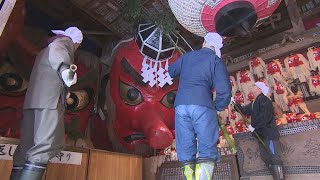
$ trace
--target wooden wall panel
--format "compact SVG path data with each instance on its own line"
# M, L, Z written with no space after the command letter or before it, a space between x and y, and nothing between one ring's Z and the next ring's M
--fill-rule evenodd
M67 148L64 150L69 151L82 153L82 161L81 165L54 164L49 164L44 176L43 176L42 180L105 180L143 180L143 158L139 156L124 154L98 150L92 150L77 148ZM9 180L10 175L12 166L12 160L0 160L0 180Z
M1 179L5 180L9 180L11 172L12 166L12 160L0 160L0 179L3 180ZM20 140L12 138L0 137L0 143L3 144L18 144ZM0 154L2 154L1 152Z
M10 160L0 160L0 179L9 180L10 175L12 166L12 161Z
M9 180L11 174L12 166L12 160L0 160L0 179L3 180ZM44 175L42 179L43 180L45 180Z
M57 180L57 178L60 180L86 180L87 173L88 157L88 153L82 153L82 160L81 165L76 165L56 164L49 164L47 169L46 176L45 180Z
M90 150L90 158L88 172L88 180L142 180L142 157L124 154L107 152L106 151Z
M56 179L63 180L86 180L87 174L89 150L84 149L80 148L67 148L64 150L69 151L82 153L82 160L81 165L77 165L57 164L49 164L45 173L42 179L43 180L58 180ZM9 180L10 174L11 174L12 164L12 160L0 160L0 180ZM8 144L16 144L15 142L8 138L0 138L0 143L5 143L12 142Z

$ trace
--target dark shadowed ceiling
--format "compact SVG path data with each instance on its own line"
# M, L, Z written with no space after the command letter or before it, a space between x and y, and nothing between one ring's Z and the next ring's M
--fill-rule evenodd
M133 35L133 28L128 22L124 20L121 12L124 0L27 0L27 22L29 25L40 26L45 26L46 29L55 28L64 28L71 25L77 26L82 29L85 36L90 38L100 45L111 38L122 39ZM252 30L246 37L238 37L226 38L224 44L223 52L228 52L241 47L245 45L265 38L277 33L285 31L292 28L291 21L287 10L287 6L283 0L273 16L257 28ZM149 17L155 14L160 14L165 11L171 12L167 0L143 0L143 13L142 17ZM188 42L194 49L200 48L202 44L202 37L199 37L190 33L177 23L177 29L179 32ZM182 45L187 51L189 50L186 45L182 43ZM34 22L38 22L38 24L33 24ZM39 14L40 10L43 14Z
M49 29L53 27L57 28L61 27L62 28L72 25L77 26L82 29L85 36L89 36L97 41L102 41L107 38L116 37L120 39L132 36L132 26L122 19L121 9L123 1L121 0L27 0L27 23L36 26L48 26L43 28ZM161 13L164 11L170 11L167 0L144 0L143 16L151 16L157 13ZM202 38L190 33L177 23L180 34L186 38L193 48L200 48L201 44ZM40 19L44 19L36 22L42 22L34 25L35 19L33 18ZM51 17L51 21L46 20ZM43 14L39 14L40 10ZM40 17L42 16L48 16L46 17Z

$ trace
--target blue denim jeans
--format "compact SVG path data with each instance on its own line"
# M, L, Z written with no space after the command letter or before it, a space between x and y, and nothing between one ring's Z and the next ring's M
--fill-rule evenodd
M219 162L220 158L217 147L217 143L219 136L219 129L216 110L210 108L205 106L195 105L179 105L175 107L175 122L176 142L176 146L178 158L179 161L192 161L196 159L196 154L198 150L198 158L206 158L211 159ZM198 148L197 150L197 146L196 137L198 141Z

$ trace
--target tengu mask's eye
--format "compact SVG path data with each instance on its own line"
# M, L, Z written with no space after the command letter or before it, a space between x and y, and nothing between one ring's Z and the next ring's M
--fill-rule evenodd
M22 86L23 82L23 81L22 77L18 74L12 73L5 73L1 75L0 76L0 84L1 88L5 90L10 92L19 91Z
M168 108L172 108L174 107L174 103L176 95L176 91L177 93L176 89L175 91L171 91L166 94L162 99L161 102L164 106Z
M119 85L120 96L123 101L127 104L132 106L140 104L142 101L143 103L143 97L140 91L136 88L132 86L125 84L122 82L120 82Z
M68 110L75 111L79 111L85 108L86 108L93 96L94 92L92 88L86 88L84 89L70 92L70 96L69 97L66 101L67 107Z

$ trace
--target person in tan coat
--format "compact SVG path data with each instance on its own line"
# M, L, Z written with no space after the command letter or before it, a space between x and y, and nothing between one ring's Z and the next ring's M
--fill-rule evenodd
M41 180L43 174L50 159L56 156L64 147L64 114L66 94L65 89L76 83L77 79L77 75L70 70L70 67L73 63L75 50L80 46L83 39L82 31L75 27L70 27L64 31L58 30L51 31L57 35L50 40L49 45L40 52L37 56L31 74L28 88L26 93L23 110L23 117L21 127L21 140L14 154L13 161L13 168L11 173L10 180Z

